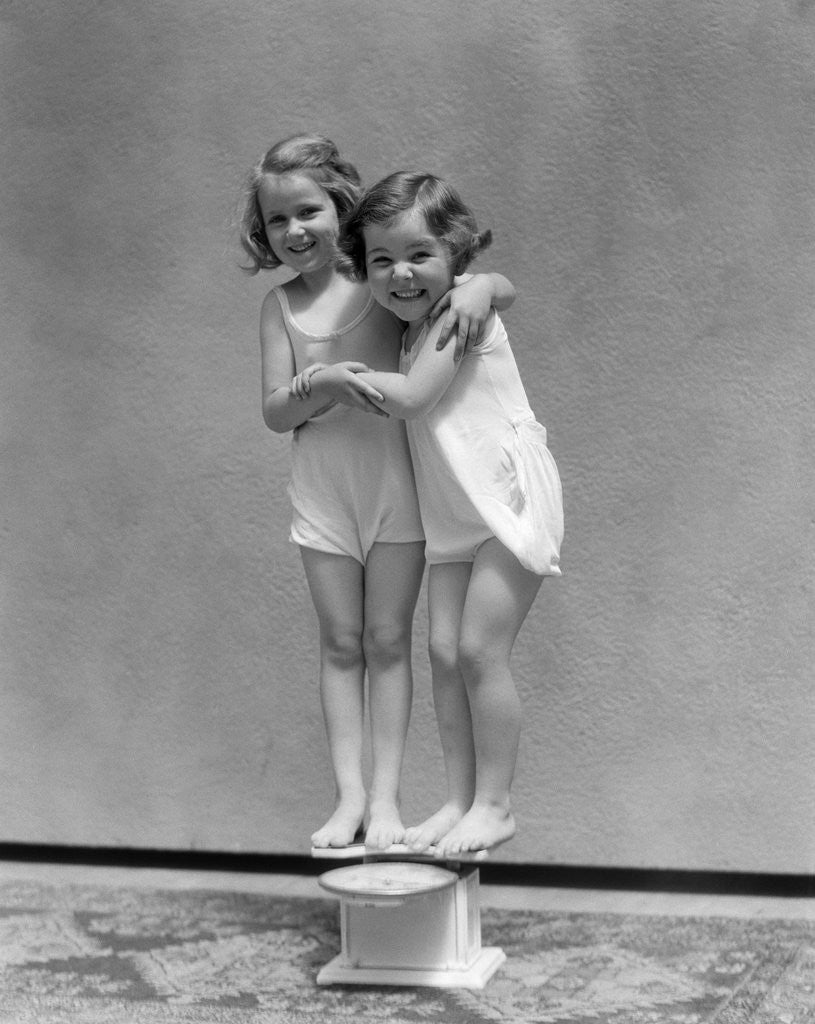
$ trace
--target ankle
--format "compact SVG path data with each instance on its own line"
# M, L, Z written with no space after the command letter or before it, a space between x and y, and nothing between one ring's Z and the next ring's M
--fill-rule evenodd
M509 795L487 796L477 794L472 803L470 809L482 811L498 816L507 817L511 816L512 812L511 805L511 800Z
M400 807L400 802L398 798L382 796L374 796L372 795L369 802L369 809L371 814L382 814L399 813Z
M345 787L337 791L335 799L336 806L339 808L355 808L360 807L364 808L367 804L367 794L364 788L352 787Z

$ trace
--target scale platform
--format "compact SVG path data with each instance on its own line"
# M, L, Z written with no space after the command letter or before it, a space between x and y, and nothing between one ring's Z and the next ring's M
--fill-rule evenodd
M340 850L313 850L315 856L331 859L362 859L362 863L335 868L318 877L320 886L340 899L341 952L318 972L317 984L352 984L482 989L507 957L499 947L481 947L478 862L487 858L485 850L448 863L433 858L431 851L417 855L405 847L393 847L381 852L346 846Z
M311 848L311 857L317 859L378 861L385 859L394 859L415 862L432 862L437 864L456 863L477 863L489 859L489 850L484 850L460 854L454 859L441 859L437 854L434 845L421 853L414 852L409 846L402 844L394 844L383 850L368 848L362 843L357 843L345 847Z

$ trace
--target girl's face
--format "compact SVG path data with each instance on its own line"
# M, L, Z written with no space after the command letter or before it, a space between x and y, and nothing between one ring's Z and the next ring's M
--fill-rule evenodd
M452 287L453 277L449 252L446 247L430 230L423 215L416 210L408 210L388 224L370 224L363 229L366 251L366 267L369 286L377 302L394 312L400 319L409 322L424 319L440 297Z
M336 256L335 243L339 226L336 208L329 194L306 174L288 173L280 175L269 174L265 176L258 190L257 197L270 247L278 260L295 271L307 274L334 262Z

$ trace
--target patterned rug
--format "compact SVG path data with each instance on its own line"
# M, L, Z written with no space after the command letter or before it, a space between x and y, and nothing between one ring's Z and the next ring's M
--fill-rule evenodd
M316 985L317 970L339 951L338 904L331 899L285 899L230 892L154 891L15 882L0 885L0 1023L7 1024L159 1024L190 1022L197 1024L424 1024L493 1024L812 1024L815 1020L815 925L801 921L545 913L485 909L482 914L483 944L501 946L509 958L482 991Z

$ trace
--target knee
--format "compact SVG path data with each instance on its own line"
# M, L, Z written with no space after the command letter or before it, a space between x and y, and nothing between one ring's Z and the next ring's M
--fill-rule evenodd
M411 638L410 630L397 623L366 623L362 636L362 647L367 664L379 667L386 667L402 660L409 655Z
M363 659L362 639L360 630L351 626L344 627L337 625L321 632L321 646L323 658L333 665L339 667L351 667L360 663Z
M458 646L458 663L461 672L468 684L476 684L490 673L495 665L502 660L501 652L493 645L486 641L483 636L472 634L462 636Z
M433 673L437 677L443 677L458 672L459 646L457 637L450 635L431 635L429 647L429 656Z

